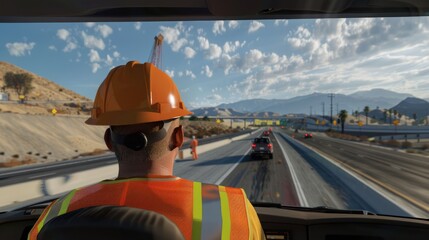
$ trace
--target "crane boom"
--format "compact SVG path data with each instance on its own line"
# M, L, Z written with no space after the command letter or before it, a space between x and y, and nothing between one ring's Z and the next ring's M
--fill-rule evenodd
M158 35L154 37L154 43L149 59L150 62L159 68L162 69L162 46L163 40L164 38L162 34L158 34Z

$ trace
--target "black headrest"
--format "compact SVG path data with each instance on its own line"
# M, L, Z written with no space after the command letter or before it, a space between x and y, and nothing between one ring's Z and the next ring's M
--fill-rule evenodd
M142 239L179 239L184 239L184 238L177 226L165 216L155 212L135 208L115 206L98 206L79 209L65 214L52 219L45 224L38 236L38 240L91 240L98 239L103 240Z

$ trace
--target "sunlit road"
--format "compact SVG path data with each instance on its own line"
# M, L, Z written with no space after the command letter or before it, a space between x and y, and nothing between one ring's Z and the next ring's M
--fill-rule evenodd
M201 154L198 160L187 159L176 161L174 172L176 176L202 182L218 184L243 188L246 192L249 199L255 202L272 202L291 206L324 207L344 209L361 209L377 213L407 216L427 216L420 206L413 206L417 203L425 204L429 198L427 189L428 179L424 176L429 176L427 163L421 158L409 159L409 155L378 149L317 136L313 139L292 138L285 130L275 128L270 137L273 144L274 154L273 159L251 158L249 153L252 139L258 136L261 132L256 133L240 140L233 141L229 144ZM41 170L30 174L23 172L7 176L0 179L0 187L9 185L15 181L20 183L36 179L49 179L57 176L71 174L75 171L106 165L116 164L114 158L110 155L94 161L89 161L84 164L58 165L52 165L50 169ZM359 174L353 175L351 169L358 169L375 179L362 178ZM337 159L350 168L342 168L334 164L331 158ZM386 189L390 187L396 190L395 195L391 196L385 195ZM370 186L374 179L382 183L378 189ZM410 197L417 202L408 201Z
M323 134L316 134L313 139L303 139L302 134L298 134L295 139L301 142L336 161L360 176L387 191L401 201L405 201L424 211L429 215L429 158L425 157L370 145L355 143L328 137ZM289 136L292 133L288 132Z

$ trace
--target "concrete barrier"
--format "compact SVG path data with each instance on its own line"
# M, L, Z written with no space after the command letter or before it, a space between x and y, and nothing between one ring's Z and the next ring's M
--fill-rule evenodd
M36 199L40 199L49 196L53 196L71 191L76 188L89 185L108 179L112 179L116 177L118 173L118 164L112 164L114 165L105 166L98 168L86 170L63 176L34 180L0 187L0 210L5 209L5 205L13 208L13 204L17 206L24 202Z
M118 164L113 164L111 165L82 171L62 176L43 179L33 180L21 183L0 187L0 210L12 209L18 206L25 206L25 203L39 199L45 199L46 197L53 196L71 191L76 188L89 185L108 179L112 179L116 177L118 173ZM238 136L202 145L198 147L198 154L203 153L230 144L231 142L243 139L257 133L263 129L257 129L255 131ZM191 157L190 148L180 150L179 155L183 159Z
M200 154L226 145L231 143L231 142L240 140L250 136L258 132L262 131L262 129L258 129L250 133L246 133L235 137L222 140L215 142L202 145L198 146L197 149L197 153ZM186 149L181 149L176 160L182 160L187 159L192 157L191 151L190 147Z

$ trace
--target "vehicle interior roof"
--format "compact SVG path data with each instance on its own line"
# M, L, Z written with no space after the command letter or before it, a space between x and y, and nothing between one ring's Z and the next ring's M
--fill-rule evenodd
M60 22L113 21L157 21L180 20L252 19L277 19L284 18L288 19L305 18L366 17L420 16L427 16L429 12L429 1L419 0L302 0L298 1L288 0L89 0L17 0L9 1L3 0L0 9L0 22Z

